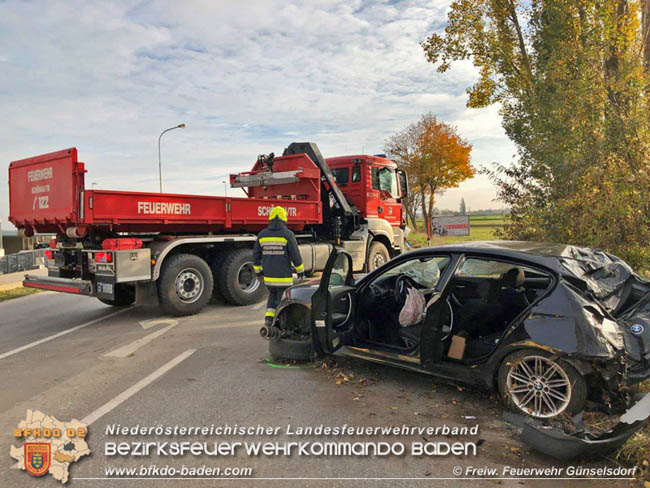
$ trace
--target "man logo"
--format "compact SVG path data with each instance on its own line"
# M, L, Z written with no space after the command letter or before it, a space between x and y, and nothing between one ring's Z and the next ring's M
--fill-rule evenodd
M631 332L636 335L641 335L644 331L644 326L641 324L633 324L630 328Z
M24 443L24 456L25 468L27 472L34 476L42 476L47 473L50 467L51 455L51 447L49 443Z

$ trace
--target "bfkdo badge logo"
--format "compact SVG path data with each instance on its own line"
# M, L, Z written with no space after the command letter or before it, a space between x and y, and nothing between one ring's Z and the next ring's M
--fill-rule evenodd
M32 475L39 476L46 474L50 467L51 457L51 445L48 443L24 443L24 462L26 471Z
M11 444L10 455L17 462L12 465L13 469L23 470L33 476L43 476L47 473L65 485L69 479L69 467L81 458L90 454L90 450L86 441L88 433L88 428L86 424L74 419L68 422L60 421L39 411L28 410L25 417L13 431L14 442L19 446Z

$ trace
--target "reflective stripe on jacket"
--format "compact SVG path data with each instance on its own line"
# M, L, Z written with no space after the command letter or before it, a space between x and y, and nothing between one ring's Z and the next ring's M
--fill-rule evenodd
M274 286L287 287L293 284L292 274L294 265L297 272L304 272L304 267L295 237L292 231L287 228L285 222L278 218L271 220L268 226L260 232L254 246L254 270L263 272L264 282L267 286Z

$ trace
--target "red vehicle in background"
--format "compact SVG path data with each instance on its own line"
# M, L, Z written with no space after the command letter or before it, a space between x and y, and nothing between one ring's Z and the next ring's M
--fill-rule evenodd
M75 148L12 162L9 167L10 221L28 236L37 233L57 233L56 244L46 251L48 277L25 276L24 286L91 296L111 305L121 306L158 300L168 313L182 315L197 313L215 293L231 304L244 305L259 302L265 291L252 269L252 248L258 231L267 226L270 209L279 204L286 209L289 219L288 225L296 233L307 274L323 270L333 245L341 247L352 256L355 271L371 271L405 250L405 239L408 233L400 201L408 193L406 175L391 161L383 156L346 156L325 160L315 143L291 143L278 158L272 154L259 156L251 171L230 176L231 187L243 189L247 197L230 197L96 190L87 190L84 183L85 165L78 161Z

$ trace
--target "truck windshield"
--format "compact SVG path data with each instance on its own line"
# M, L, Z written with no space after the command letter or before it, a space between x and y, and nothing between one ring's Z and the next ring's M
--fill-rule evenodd
M384 167L385 168L372 167L372 188L378 190L387 191L392 197L397 197L398 193L397 179L396 174L392 169Z

